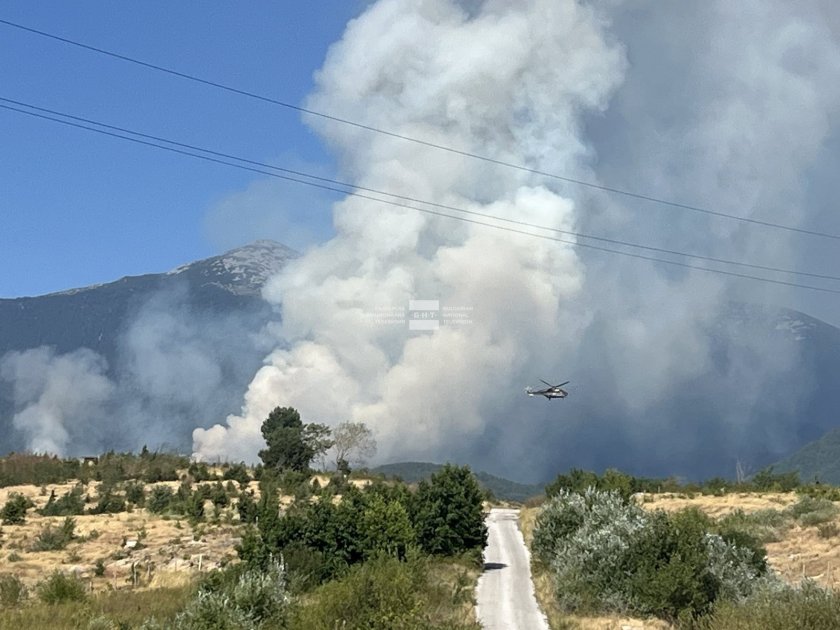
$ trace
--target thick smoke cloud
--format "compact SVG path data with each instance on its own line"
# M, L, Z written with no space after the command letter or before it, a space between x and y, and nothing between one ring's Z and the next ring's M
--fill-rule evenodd
M587 316L577 307L586 274L572 247L426 216L349 198L335 206L336 237L294 264L265 289L267 299L284 304L281 334L293 347L275 352L250 386L242 416L194 435L197 455L210 458L226 454L253 457L259 446L259 424L278 398L301 409L304 416L332 423L347 419L364 420L375 430L383 457L453 456L486 431L489 417L516 411L511 406L510 383L525 384L529 373L554 373L558 362L574 349L574 338ZM409 135L572 174L580 172L589 150L580 138L581 112L604 110L626 67L621 47L609 41L595 12L572 2L487 3L469 12L450 2L391 2L379 2L349 26L342 40L331 48L308 106ZM568 230L575 227L574 202L531 174L495 169L474 161L346 127L320 125L319 130L334 147L346 174L365 186ZM410 299L434 299L472 309L472 324L442 328L433 334L410 336L404 326L375 325L369 316L383 306L407 306Z
M95 454L108 450L139 450L144 444L154 449L188 450L190 434L196 425L205 426L235 409L238 398L260 364L260 359L270 348L261 335L265 314L236 312L225 315L214 309L202 309L192 303L185 285L153 293L139 303L116 341L116 347L109 358L87 348L63 353L50 346L8 353L0 357L0 386L15 407L7 447L67 456Z
M334 423L346 419L365 421L375 430L383 458L454 458L525 478L546 478L561 468L619 466L649 474L715 474L745 458L747 466L789 448L803 433L791 420L815 385L798 372L803 351L794 338L777 330L776 315L740 303L795 305L808 310L809 293L625 259L349 198L334 207L336 237L291 266L267 287L266 298L284 308L279 336L291 344L273 352L250 385L241 414L193 436L197 456L253 458L261 443L259 424L275 404L293 404L309 419ZM719 1L700 3L529 1L520 3L380 0L349 25L342 39L330 49L308 106L391 131L553 172L768 221L818 228L809 179L837 129L840 53L835 26L840 13L834 5ZM779 267L803 267L819 244L785 233L608 195L316 119L310 122L336 151L345 174L360 185L525 221ZM405 306L411 298L471 307L473 323L422 334L370 323L379 306ZM521 396L520 386L542 377L574 380L572 399L551 404Z
M0 380L13 383L13 398L17 411L13 418L13 426L24 435L32 451L65 454L70 447L77 446L80 436L88 436L92 427L104 421L107 406L116 389L105 373L107 367L103 358L86 348L58 356L51 348L39 348L20 352L9 352L0 359Z

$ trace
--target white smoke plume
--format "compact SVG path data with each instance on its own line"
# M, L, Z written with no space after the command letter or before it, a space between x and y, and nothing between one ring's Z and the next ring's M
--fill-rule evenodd
M251 385L242 417L229 417L227 426L195 431L195 451L205 459L225 455L253 458L260 445L259 426L272 406L282 400L299 408L304 416L332 423L348 419L364 421L374 428L383 456L435 453L455 440L470 440L483 431L487 415L505 404L511 382L522 383L525 367L549 374L560 357L569 350L582 317L575 305L584 281L584 270L571 246L444 220L348 197L334 208L337 237L293 264L265 290L267 299L283 303L282 335L294 346L274 353ZM382 1L349 25L343 39L331 48L309 105L401 133L511 160L523 160L539 169L577 173L588 149L579 137L582 111L603 110L626 65L620 47L606 40L598 15L575 2L484 3L474 14L449 1L424 2ZM575 227L574 203L530 174L491 168L486 164L345 127L318 125L338 153L345 171L361 185L563 229ZM472 308L472 325L442 328L432 334L409 337L405 328L372 325L369 314L386 305L407 306L410 299L431 299ZM547 358L541 349L553 346L555 355Z
M198 424L207 426L216 418L232 411L243 388L260 364L259 358L270 348L261 341L259 324L266 316L239 311L225 315L196 308L190 302L185 285L171 290L154 292L136 306L116 341L110 362L101 354L86 348L63 353L50 346L10 352L0 357L0 396L12 403L12 417L4 420L5 447L68 456L100 453L106 450L138 450L144 445L168 450L188 448L191 431Z
M30 449L34 452L65 455L73 440L72 433L85 434L105 417L107 406L116 389L105 374L106 366L104 360L94 352L84 349L58 356L52 348L41 348L5 354L0 360L0 381L13 382L13 398L16 410L12 425L25 435Z
M295 406L310 422L364 421L375 431L382 459L456 457L533 477L551 468L609 463L639 468L655 458L667 473L690 458L732 463L747 439L762 440L770 451L788 436L774 414L794 410L798 397L787 395L766 408L761 403L797 362L797 348L742 331L737 345L719 349L714 328L733 300L790 304L800 293L578 250L568 245L402 210L351 197L334 206L335 237L290 266L265 289L266 298L284 309L278 345L250 385L241 414L192 436L197 457L253 460L262 443L259 427L269 410L278 404ZM401 134L580 179L596 180L595 171L609 184L772 221L810 226L802 182L834 129L840 92L838 42L825 25L824 12L838 13L828 5L716 1L688 6L646 2L522 1L380 0L349 24L343 38L331 48L307 106ZM327 121L310 121L337 153L344 175L359 185L524 221L784 267L798 266L808 244L787 234L640 204ZM369 316L381 307L404 306L413 298L472 308L472 324L412 335L404 326L375 325ZM576 406L536 406L520 389L538 378L574 379Z

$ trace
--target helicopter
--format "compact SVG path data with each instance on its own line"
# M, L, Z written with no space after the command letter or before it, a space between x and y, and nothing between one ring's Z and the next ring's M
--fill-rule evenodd
M530 387L525 388L526 393L530 396L534 396L541 395L545 397L549 400L556 398L564 398L568 396L568 392L561 388L570 382L569 380L558 385L553 385L541 379L539 380L549 387L539 390L535 390Z

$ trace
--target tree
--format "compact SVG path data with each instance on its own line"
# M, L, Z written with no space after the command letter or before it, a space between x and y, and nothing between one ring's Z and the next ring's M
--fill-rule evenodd
M459 467L447 464L431 477L429 482L424 481L420 483L415 499L414 512L414 524L419 544L428 553L436 555L453 555L468 551L480 551L486 545L487 531L484 519L481 488L468 467Z
M297 410L289 407L276 407L262 424L261 431L268 447L260 451L259 455L266 467L281 470L306 471L313 459L327 451L332 446L331 431L326 425L314 423L303 423Z
M33 502L23 495L18 493L11 493L7 502L0 511L0 517L5 525L13 525L24 524L27 509L33 506Z
M371 430L363 422L345 422L338 425L333 432L336 470L348 469L351 462L362 464L375 454L377 446Z

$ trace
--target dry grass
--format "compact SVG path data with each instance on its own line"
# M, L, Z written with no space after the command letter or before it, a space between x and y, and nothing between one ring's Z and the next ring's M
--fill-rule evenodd
M65 517L43 517L32 509L27 513L25 525L3 525L0 553L0 573L13 573L30 587L55 569L74 574L86 581L93 592L137 586L182 585L195 572L209 570L236 559L235 545L239 539L238 517L234 515L235 508L231 506L224 511L218 524L201 523L194 530L185 520L153 514L142 508L115 514L75 515L77 539L60 551L34 552L30 550L38 534L46 524L59 525ZM4 503L12 492L18 492L32 499L38 509L46 504L51 489L59 496L69 491L75 483L49 484L44 493L38 486L16 486L0 490L0 504ZM87 494L96 500L98 482L91 482L86 488ZM95 576L96 561L102 561L106 570L102 576ZM158 484L176 488L180 482L162 482ZM136 548L126 548L125 541L137 541ZM176 579L173 573L187 575ZM213 513L209 503L207 513Z
M646 494L639 496L638 500L641 506L651 510L660 509L671 512L691 507L698 508L711 517L718 518L739 510L749 513L767 509L783 510L793 504L799 499L795 493L764 493L760 494L744 493L731 494L722 496L698 495L691 497L682 494L664 493L662 494Z

